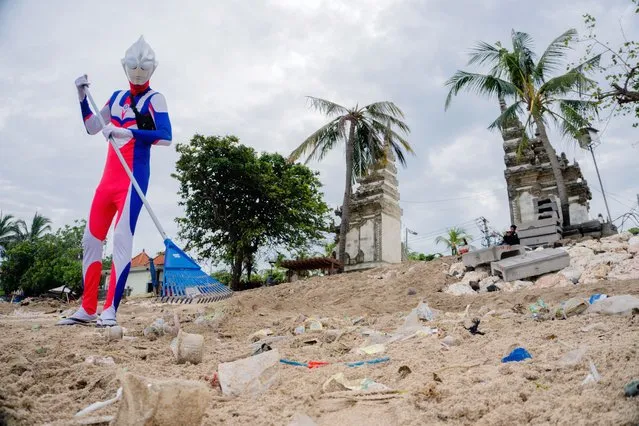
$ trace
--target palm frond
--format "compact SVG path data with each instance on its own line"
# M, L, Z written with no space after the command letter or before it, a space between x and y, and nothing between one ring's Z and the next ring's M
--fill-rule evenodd
M573 29L569 29L552 41L545 50L537 64L535 71L535 76L538 81L544 81L544 77L548 72L555 71L561 63L568 50L571 50L570 42L577 36L577 31Z
M563 99L557 102L561 112L561 116L555 117L556 113L549 111L550 115L554 118L558 119L559 128L564 137L569 137L576 138L579 136L581 129L591 126L586 114L592 113L596 114L597 112L598 102L577 100Z
M506 109L499 117L489 125L488 129L492 130L496 128L502 130L503 130L515 123L518 118L517 116L523 112L522 105L522 101L517 101Z
M585 76L582 72L574 71L569 71L569 72L551 79L542 84L538 91L539 95L547 98L550 97L563 96L570 93L575 92L579 94L586 92L597 83L595 81Z
M383 144L389 144L397 160L402 166L406 167L406 161L405 152L415 155L411 145L403 136L399 134L390 126L376 120L370 120L370 126L374 129L376 133L383 135Z
M329 117L337 115L344 115L349 113L348 109L340 105L330 101L323 99L311 96L307 96L307 100L308 99L312 108L324 114Z
M324 149L326 144L332 146L340 140L340 133L338 128L340 117L334 119L313 133L289 155L288 161L292 162L296 161L306 153L310 152L305 161L307 163L312 159L316 158L318 154L318 150Z
M384 122L389 122L394 126L406 134L410 133L410 127L401 119L404 118L404 114L399 107L398 107L392 102L376 102L363 108L366 114L379 121Z
M499 48L486 42L481 41L476 44L476 46L470 50L470 58L467 64L470 65L483 65L488 62L494 64L499 62L503 48Z
M481 95L494 96L501 94L505 96L513 96L519 91L513 84L507 81L491 75L487 75L465 72L467 71L457 71L446 83L450 88L445 104L445 109L448 109L453 96L457 95L462 90L467 90Z
M532 51L534 43L532 37L527 33L511 30L511 39L514 52L524 52L533 60L535 56L533 51Z

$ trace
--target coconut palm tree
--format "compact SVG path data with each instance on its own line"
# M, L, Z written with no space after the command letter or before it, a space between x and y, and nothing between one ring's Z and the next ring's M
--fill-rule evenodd
M9 214L5 215L4 216L0 210L0 246L5 247L16 239L17 233L16 223L14 219L14 216Z
M338 252L338 259L343 265L345 261L345 247L350 217L352 186L356 179L367 174L370 168L378 163L387 161L392 152L403 166L407 165L404 152L414 153L411 146L403 137L411 131L404 121L404 113L392 102L377 102L362 107L356 106L350 109L324 99L308 97L313 108L331 118L329 122L313 133L297 148L289 155L289 161L295 161L307 153L306 163L313 159L321 160L341 141L345 142L345 156L346 168L345 185L341 215Z
M453 227L448 229L446 236L438 236L435 241L436 245L437 244L443 243L447 248L451 250L452 255L457 255L457 246L464 242L464 240L472 240L472 236L466 232L463 228L459 227Z
M519 153L525 148L529 140L528 131L539 135L543 148L548 156L557 185L557 189L562 211L564 225L570 225L568 194L558 158L547 134L547 126L549 122L558 126L563 136L578 137L580 129L589 125L586 116L597 112L597 102L584 100L578 98L596 83L586 76L586 72L599 62L599 55L555 77L550 78L550 74L561 69L564 58L577 34L575 30L570 29L552 41L538 60L532 49L532 38L527 33L511 31L512 51L498 43L492 45L481 41L471 52L468 65L491 66L486 74L458 71L445 83L450 89L445 105L447 110L453 97L463 90L475 92L486 97L497 97L500 103L501 114L488 128L504 130L523 117L524 127ZM506 100L513 102L507 107Z
M34 241L45 235L46 233L51 231L51 220L48 218L36 212L29 227L23 220L18 220L16 223L18 237L16 238L21 241Z

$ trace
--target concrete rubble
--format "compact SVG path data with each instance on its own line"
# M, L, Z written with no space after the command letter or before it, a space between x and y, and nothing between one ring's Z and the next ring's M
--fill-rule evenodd
M553 250L561 250L567 252L569 256L569 265L560 270L535 276L534 275L507 282L503 280L498 276L489 275L487 265L477 266L473 271L467 271L463 262L458 262L451 265L449 269L448 275L454 277L460 281L448 285L443 292L455 295L486 293L492 285L492 290L496 288L502 291L510 292L530 287L535 288L550 288L567 287L580 284L593 284L604 280L624 280L639 279L639 236L632 236L628 231L599 239L588 239L578 242L567 242L564 246Z

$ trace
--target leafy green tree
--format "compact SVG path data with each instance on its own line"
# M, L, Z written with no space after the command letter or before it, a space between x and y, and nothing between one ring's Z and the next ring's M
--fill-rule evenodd
M29 227L24 220L19 220L16 222L18 238L19 241L34 241L43 237L47 233L51 231L51 220L48 218L36 212L32 219Z
M232 280L232 275L228 270L222 269L212 273L211 276L223 284L229 286Z
M635 227L628 229L628 233L629 232L633 235L638 235L639 233L639 228Z
M435 241L436 244L444 244L447 248L451 250L452 255L457 255L457 246L463 243L464 240L472 240L472 236L466 232L463 228L459 227L453 227L447 230L447 235L443 236L438 236Z
M523 117L524 127L521 150L527 145L529 138L527 131L532 130L538 134L550 162L557 185L558 196L560 200L564 225L570 225L568 193L557 154L550 141L547 132L547 123L553 123L558 126L564 136L576 138L580 135L580 129L589 125L587 117L597 111L597 102L578 98L570 95L584 93L596 84L584 74L600 60L598 55L562 74L551 78L551 74L561 69L562 63L576 36L576 31L571 29L554 39L538 59L533 52L532 37L526 33L513 31L511 36L512 50L507 49L499 42L493 45L481 41L471 53L468 65L487 66L491 67L486 74L458 71L445 83L450 89L445 105L448 109L453 97L463 90L475 92L486 97L495 97L500 101L501 115L490 125L488 129L506 129ZM506 106L506 99L513 102L510 106Z
M410 252L408 256L408 260L417 261L430 261L443 256L439 253L431 254L420 253L416 252Z
M590 14L584 14L584 20L588 33L585 38L586 45L585 58L591 57L598 51L605 59L596 69L602 73L607 83L606 87L598 86L592 92L595 98L601 101L604 107L610 108L612 113L622 115L634 114L637 119L633 124L634 128L639 126L639 40L627 40L622 27L621 29L624 41L617 46L613 46L597 37L596 30L596 17ZM635 26L639 25L639 0L629 0L634 6Z
M5 258L0 268L0 284L6 293L22 289L27 296L39 295L50 289L64 285L75 291L80 291L82 283L82 263L81 259L82 249L81 244L85 223L81 221L72 226L66 226L60 229L54 234L48 234L32 239L28 238L11 245L5 254Z
M350 109L324 99L308 97L313 108L325 115L332 120L313 133L297 148L289 156L289 161L295 161L307 154L306 163L313 159L321 160L342 141L346 142L345 159L346 167L345 186L341 214L338 253L338 259L343 265L345 261L345 247L350 217L352 186L356 179L367 174L370 168L381 161L387 161L391 150L402 165L406 165L404 151L413 153L411 146L403 137L409 133L409 128L404 122L404 113L393 102L378 102L362 107L356 106Z
M176 148L180 156L176 164L176 171L173 175L180 183L181 204L185 209L186 217L177 219L180 229L180 236L188 241L188 246L195 249L199 256L228 263L232 269L231 288L239 289L243 266L248 261L250 271L255 254L262 247L269 246L295 250L308 246L321 238L330 225L329 209L324 201L318 174L301 164L289 164L282 155L266 153L259 155L251 148L240 144L235 136L224 137L195 135L188 144L178 144Z

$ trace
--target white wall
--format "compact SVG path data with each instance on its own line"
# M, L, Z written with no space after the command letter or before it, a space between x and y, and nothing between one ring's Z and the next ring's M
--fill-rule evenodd
M372 219L365 220L360 227L352 227L347 234L346 241L346 251L352 260L354 260L358 254L360 249L364 252L364 262L370 262L374 260L374 220Z
M390 216L382 215L382 261L393 263L400 263L402 259L401 225L400 220Z
M150 272L144 269L134 270L130 271L125 287L125 288L131 288L131 296L138 295L142 295L147 293L147 287L148 283L151 279Z

